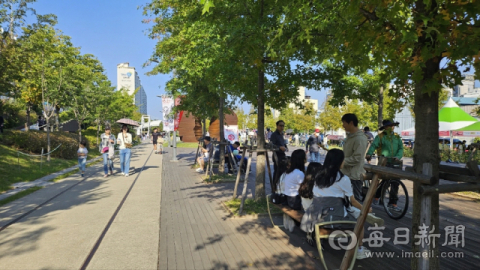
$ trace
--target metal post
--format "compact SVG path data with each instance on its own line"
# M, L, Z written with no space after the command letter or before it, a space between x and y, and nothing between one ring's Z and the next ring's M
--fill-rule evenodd
M173 131L173 159L169 161L172 162L178 162L176 150L176 131Z
M44 148L42 148L41 153L41 162L40 167L42 171L43 169L43 158Z

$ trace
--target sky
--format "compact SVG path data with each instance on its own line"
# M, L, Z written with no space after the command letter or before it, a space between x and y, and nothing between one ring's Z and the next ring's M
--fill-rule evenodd
M116 66L120 63L127 62L136 69L147 96L147 113L154 119L162 119L161 110L161 99L156 96L164 94L165 85L171 75L162 75L148 76L144 74L151 70L151 67L142 68L143 64L148 61L153 52L157 41L147 37L147 29L152 26L141 21L145 19L142 8L149 0L38 0L30 6L35 9L38 14L47 14L52 13L57 16L58 22L55 28L70 36L75 47L80 47L83 54L93 54L101 61L113 86L116 86ZM318 91L307 89L306 95L310 95L312 99L319 99L319 107L325 99L327 91ZM250 109L250 104L241 104L246 112Z

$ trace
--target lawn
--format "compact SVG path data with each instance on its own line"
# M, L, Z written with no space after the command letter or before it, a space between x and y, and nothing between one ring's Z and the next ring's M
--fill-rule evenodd
M267 207L267 203L265 199L263 199L257 202L252 199L246 199L245 204L243 209L243 213L247 215L263 214L267 214L268 212ZM236 199L232 199L228 201L224 202L225 206L236 216L240 215L238 214L241 202L241 201L240 197ZM275 207L270 207L271 213L282 213L280 212L282 211Z
M18 155L15 150L4 145L0 145L0 192L2 192L10 189L13 183L22 182L29 182L50 174L70 167L78 164L77 159L66 160L58 158L52 158L50 162L46 162L46 157L43 157L43 163L41 167L40 157L30 157L22 155ZM91 149L88 156L88 159L92 159L99 155L98 149Z
M198 147L198 143L197 142L189 143L178 142L176 146L178 147L176 148L196 148ZM166 143L168 142L164 143L164 147L169 147L168 143Z

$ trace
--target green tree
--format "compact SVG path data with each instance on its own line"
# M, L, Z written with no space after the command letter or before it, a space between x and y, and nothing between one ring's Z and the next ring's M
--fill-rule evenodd
M405 95L413 93L415 101L414 111L416 116L415 127L417 134L414 155L414 170L420 174L424 163L432 164L434 177L438 179L439 154L438 143L438 108L439 94L443 83L450 88L461 82L461 71L468 71L471 64L475 67L476 75L480 75L480 17L480 5L475 1L414 0L410 1L365 0L344 1L336 0L327 2L326 1L292 1L284 6L285 16L282 20L283 24L278 40L287 48L286 53L305 49L304 60L318 63L326 59L333 59L364 71L380 66L388 74L393 76L397 91L403 91ZM417 233L420 222L419 208L414 207L413 234ZM437 211L427 225L436 227L434 233L438 233ZM438 269L438 256L430 259L430 269ZM438 209L438 195L433 195L432 209ZM438 255L438 239L431 243L434 247L436 255ZM417 269L418 260L412 260L412 269ZM414 192L414 201L419 200L419 193ZM416 253L419 247L414 244L413 248ZM415 184L414 190L418 190L419 185Z

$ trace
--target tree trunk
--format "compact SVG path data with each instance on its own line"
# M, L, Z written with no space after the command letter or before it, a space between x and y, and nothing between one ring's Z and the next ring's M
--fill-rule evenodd
M26 119L26 128L25 126L26 131L29 131L30 124L31 108L31 104L29 103L27 103Z
M224 114L223 110L224 104L224 100L223 96L220 97L219 108L219 122L220 140L219 138L220 143L224 143L225 141L224 136L225 138L224 131ZM224 173L225 163L225 145L220 145L219 150L220 148L219 155L220 159L219 160L219 173Z
M59 107L55 107L55 127L56 125L55 130L58 131L59 131L59 112L60 108Z
M440 71L441 54L436 56L433 56L429 59L425 59L422 71L421 80L415 82L414 94L415 100L414 112L416 117L415 122L416 138L414 152L414 168L416 173L422 173L423 168L423 164L430 163L432 166L432 173L435 180L434 185L438 184L440 158L438 145L439 135L438 103L440 88L440 81L437 89L427 89L427 86L432 84L432 81L436 78ZM425 224L430 235L435 234L439 234L439 193L430 195L429 194L428 201L430 205L429 221L421 217L421 205L423 196L419 194L420 184L414 181L413 211L412 226L412 235L419 235L419 226ZM412 258L411 263L411 269L439 269L439 239L434 237L429 246L434 252L433 256L424 261L428 266L420 266L420 258ZM427 48L432 52L436 43L436 33L429 35L422 35L417 42L414 51L421 51ZM438 7L435 3L428 6L422 0L417 0L417 25L424 25L420 18L421 14L431 14L435 13ZM421 245L416 245L414 240L412 246L414 254L420 250ZM428 24L423 26L424 29L428 27ZM430 232L433 228L434 226L434 231Z
M50 142L50 125L49 120L51 119L47 118L46 119L47 136L47 153L49 153L47 157L47 161L50 162L51 159L50 156L51 147Z
M258 112L257 114L258 118L257 125L257 149L262 151L265 147L264 122L265 111L264 98L265 93L264 86L264 74L263 70L259 69L258 74L258 87L257 108ZM265 152L257 152L256 172L255 191L255 200L258 201L265 198L265 183L266 159Z
M384 98L384 87L383 84L380 88L379 92L378 107L378 128L379 128L384 125L382 123L383 121L383 116ZM392 120L393 122L393 119Z

